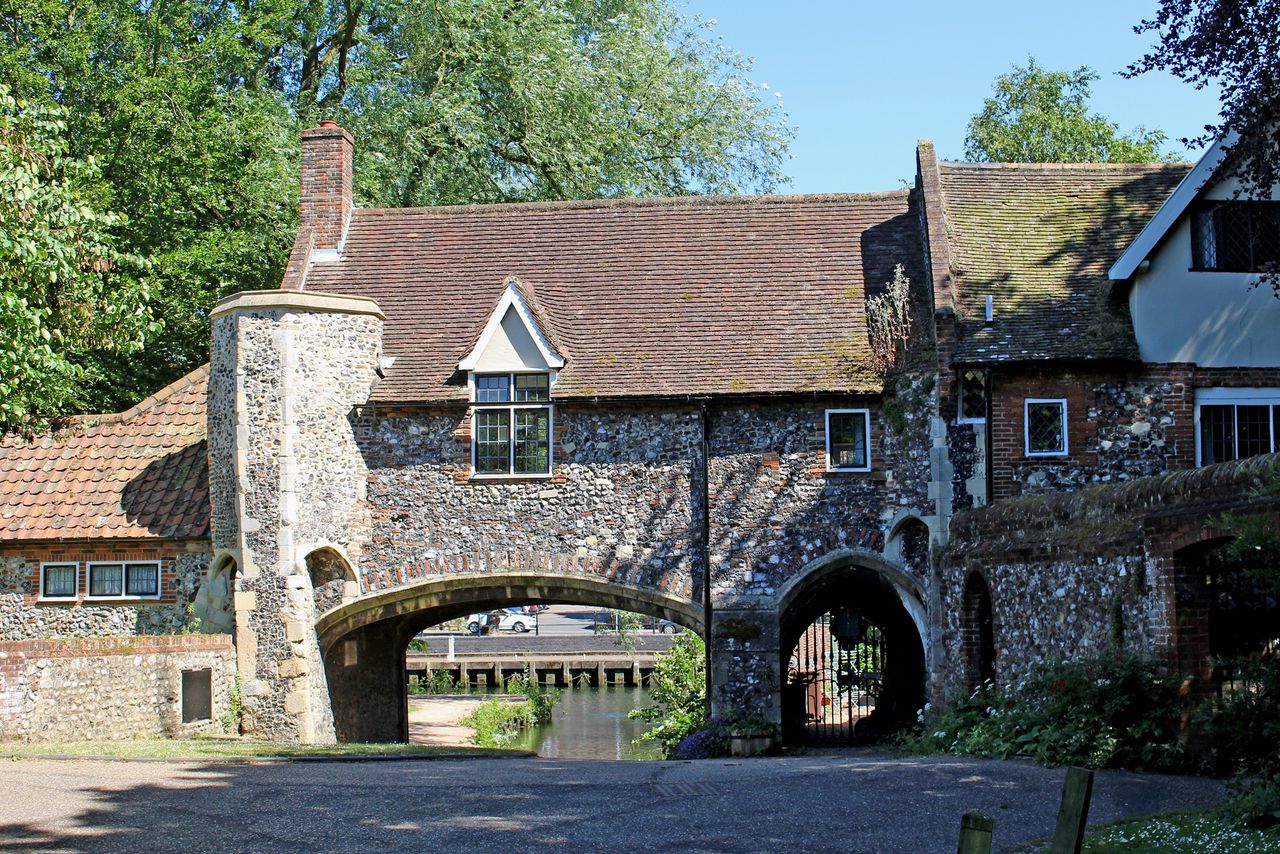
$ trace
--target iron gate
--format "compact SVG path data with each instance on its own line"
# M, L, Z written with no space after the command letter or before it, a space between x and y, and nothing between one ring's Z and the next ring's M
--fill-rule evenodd
M790 717L798 723L802 721L805 739L812 742L852 743L858 738L857 723L870 715L882 693L886 659L886 653L882 628L868 621L861 613L851 610L838 610L823 614L803 631L790 658L787 670L787 690L783 693L792 707Z
M1209 635L1210 653L1214 662L1213 676L1218 697L1247 688L1248 661L1261 654L1280 652L1280 602L1275 592L1267 589L1241 565L1228 560L1225 549L1218 549L1205 556L1205 580L1209 595Z

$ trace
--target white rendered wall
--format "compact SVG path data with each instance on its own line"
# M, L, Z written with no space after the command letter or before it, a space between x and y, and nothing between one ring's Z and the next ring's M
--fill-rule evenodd
M547 370L549 366L516 309L512 307L506 311L501 323L487 343L477 362L475 371L480 373L534 370Z
M1192 272L1190 215L1183 217L1152 256L1149 270L1134 277L1130 306L1141 357L1146 362L1191 362L1203 367L1280 367L1280 303L1269 286L1252 287L1259 277L1254 273ZM1235 183L1224 182L1204 192L1205 199L1231 199Z

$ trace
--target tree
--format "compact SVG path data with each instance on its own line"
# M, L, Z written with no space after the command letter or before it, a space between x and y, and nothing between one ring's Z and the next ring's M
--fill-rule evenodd
M771 190L781 179L780 164L790 137L779 103L747 80L748 61L714 41L706 25L677 16L668 0L431 0L229 0L215 4L193 0L0 0L0 79L23 98L52 100L66 108L68 155L101 164L97 191L104 203L128 216L110 227L122 250L151 260L152 309L167 320L165 335L125 358L111 351L87 354L101 380L86 391L86 406L118 409L207 359L207 312L217 298L239 290L277 287L296 220L298 130L325 117L335 118L357 133L357 203L364 205L408 205Z
M0 86L0 329L0 428L38 427L41 416L81 403L82 385L94 375L80 358L88 351L133 352L156 327L147 310L147 286L139 259L116 250L109 231L125 221L120 215L97 209L91 192L98 174L95 162L67 155L65 111L55 106L20 102Z
M1280 0L1160 0L1155 16L1136 25L1134 32L1155 34L1156 46L1124 72L1130 77L1156 70L1166 71L1199 88L1215 83L1221 86L1222 102L1218 123L1206 124L1203 135L1183 141L1190 146L1203 146L1233 130L1239 137L1228 149L1224 175L1238 179L1245 195L1266 197L1280 179ZM1273 273L1264 276L1280 297L1280 276Z
M1072 71L1047 71L1030 56L1026 67L1016 66L995 80L993 96L985 101L982 111L970 118L964 153L968 160L999 162L1147 162L1168 158L1160 149L1167 138L1162 132L1138 127L1128 136L1121 134L1118 125L1099 114L1089 114L1088 102L1091 83L1098 78L1097 73L1086 66Z

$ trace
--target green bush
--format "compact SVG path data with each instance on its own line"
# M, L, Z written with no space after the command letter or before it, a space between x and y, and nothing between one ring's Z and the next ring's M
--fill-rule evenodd
M515 739L522 731L550 721L553 707L560 697L560 692L556 690L547 691L527 676L508 679L506 690L508 695L523 695L524 699L516 703L497 698L486 701L458 723L476 730L475 744L485 747L501 747Z
M692 631L684 630L675 636L670 651L656 655L654 669L650 681L650 698L653 705L631 711L629 717L652 724L641 738L659 742L666 757L672 758L682 741L702 729L706 724L706 689L705 646L701 637Z
M1181 704L1178 680L1166 675L1158 663L1130 656L1119 655L1041 666L1025 681L1004 691L987 686L947 710L924 715L921 728L906 741L908 747L923 752L953 752L992 757L1024 755L1049 766L1070 764L1152 770L1186 770L1186 756L1179 739Z

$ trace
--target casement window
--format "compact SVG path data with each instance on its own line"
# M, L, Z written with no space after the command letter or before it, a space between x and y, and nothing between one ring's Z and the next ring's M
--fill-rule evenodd
M826 445L827 469L833 471L870 471L869 441L870 433L869 411L865 409L838 409L826 411Z
M59 563L41 563L39 599L75 599L78 593L79 569L78 563L57 562Z
M963 423L980 423L986 420L987 394L985 372L981 369L962 369L958 375L958 422Z
M1067 405L1065 399L1025 399L1024 407L1025 452L1027 456L1064 456L1068 453L1067 432Z
M550 375L546 373L505 373L501 374L475 374L474 379L473 408L473 469L477 476L541 476L551 474L552 406L550 399Z
M88 564L88 580L87 599L131 599L160 597L160 563L156 561L140 562L92 562Z
M1193 269L1199 271L1247 272L1271 272L1280 270L1280 201L1221 201L1206 203L1193 212L1192 230Z
M1270 388L1246 389L1220 389L1198 389L1196 397L1197 451L1198 464L1205 465L1239 459L1280 450L1280 389Z

